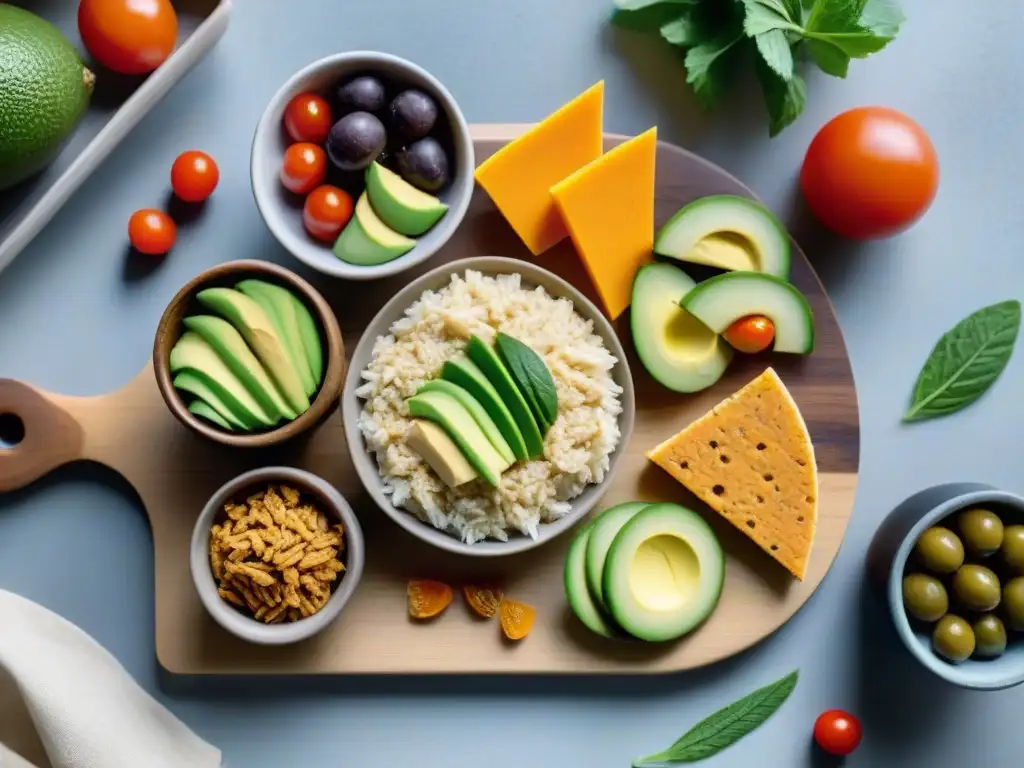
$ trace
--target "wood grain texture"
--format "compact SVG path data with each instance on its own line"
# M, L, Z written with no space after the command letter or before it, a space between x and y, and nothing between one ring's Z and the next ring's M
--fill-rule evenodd
M157 657L170 672L194 674L270 674L663 673L701 666L731 656L770 635L800 608L820 584L838 552L853 506L859 458L859 422L855 386L842 335L825 292L803 254L795 247L792 280L806 294L814 310L818 343L811 357L738 356L727 375L712 390L689 396L670 393L653 382L636 359L630 359L637 389L637 423L627 454L598 509L633 499L678 501L705 513L727 552L726 582L719 607L699 630L678 642L656 645L605 640L587 632L569 612L562 590L563 559L571 533L523 555L487 560L454 556L429 547L395 526L365 495L351 467L339 414L304 438L285 446L241 451L207 441L178 424L159 396L151 364L123 389L102 397L73 398L43 393L16 382L0 381L0 412L13 411L26 421L26 440L14 450L0 450L0 491L23 486L66 460L91 459L115 468L134 486L147 509L155 541ZM189 576L188 544L193 522L209 496L225 481L248 468L280 462L304 467L328 479L351 501L366 533L367 563L361 586L337 622L318 637L288 648L252 647L226 634L203 612ZM820 472L819 526L806 579L797 583L745 536L701 505L667 475L644 458L644 451L677 431L771 364L798 402L814 440ZM531 635L517 645L502 642L498 622L475 619L459 597L441 618L419 626L405 614L405 581L413 577L441 578L456 584L486 579L502 582L510 596L536 605L539 619ZM488 253L536 261L594 296L584 271L568 241L536 259L527 253L482 191L478 191L460 232L420 273L446 260ZM659 145L656 217L658 224L695 197L718 193L752 195L747 188L721 170L680 149ZM338 281L322 290L339 319L348 349L354 349L362 328L398 287L414 277L408 273L357 288ZM519 132L521 126L474 126L478 162ZM632 358L627 319L619 319L618 332ZM608 147L623 140L609 135Z

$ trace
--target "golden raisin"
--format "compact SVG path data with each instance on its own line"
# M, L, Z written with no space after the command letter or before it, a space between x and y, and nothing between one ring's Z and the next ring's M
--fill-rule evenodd
M483 618L491 618L496 615L503 597L503 592L500 588L475 585L464 585L463 590L465 599L470 608L479 616Z
M452 601L453 597L452 587L439 581L429 580L410 580L407 587L408 607L410 616L417 619L425 619L435 617L444 611Z
M502 600L499 609L501 627L506 637L512 640L519 640L525 638L531 630L537 613L534 607L518 601Z

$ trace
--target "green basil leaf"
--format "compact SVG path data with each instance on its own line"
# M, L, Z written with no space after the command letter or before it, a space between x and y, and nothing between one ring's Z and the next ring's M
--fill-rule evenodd
M784 80L789 81L794 73L794 63L792 53L785 33L780 29L775 29L756 36L755 40L758 51L761 57L770 68Z
M802 25L803 11L801 0L782 0L782 1L786 8L789 18L798 25Z
M691 47L700 43L703 38L699 27L691 18L684 16L661 26L660 33L663 40L672 45L685 48Z
M765 103L769 116L769 136L774 137L791 124L803 113L807 100L806 83L802 77L795 73L789 81L785 81L781 78L762 61L757 61L757 73L761 84Z
M557 394L555 382L543 359L531 347L504 333L498 333L495 342L495 348L511 374L514 381L529 406L542 433L547 431L556 418L557 412Z
M739 34L722 36L690 48L685 57L685 64L687 71L687 82L692 86L699 103L707 110L716 104L731 83L736 58L734 52L744 36L741 31Z
M748 37L753 37L777 29L782 29L802 32L802 28L792 22L788 15L788 11L780 4L768 4L771 0L744 0L745 11L744 30Z
M840 49L830 44L816 40L808 40L805 45L811 57L820 69L830 75L840 78L845 78L848 72L850 57Z
M859 22L859 26L880 36L893 38L898 34L900 26L906 19L896 0L868 0L863 9Z
M621 28L641 32L658 32L663 25L675 19L688 14L697 4L698 0L616 0L615 6L611 19L612 23Z
M903 417L903 421L916 421L951 414L971 404L983 395L1002 373L1012 354L1021 322L1021 306L1019 301L1009 300L982 308L962 320L940 338L923 366L914 389L911 406Z
M659 763L691 763L706 759L727 748L762 724L777 711L793 691L798 681L798 670L774 682L753 692L709 716L695 726L666 750L634 761L633 767L638 768Z

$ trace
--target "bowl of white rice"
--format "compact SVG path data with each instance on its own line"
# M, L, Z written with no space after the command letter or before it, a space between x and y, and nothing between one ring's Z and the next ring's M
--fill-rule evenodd
M372 499L397 523L412 534L444 550L475 556L509 555L537 547L573 527L602 497L626 448L634 423L635 405L632 381L626 357L615 331L600 310L569 283L540 267L515 259L484 256L450 262L413 281L390 300L368 326L354 352L341 398L345 432L355 469ZM503 472L496 487L479 478L450 488L405 440L414 421L405 402L426 382L439 377L444 363L462 354L472 335L492 342L499 332L516 338L542 357L554 380L558 403L557 416L545 435L542 455L515 463Z

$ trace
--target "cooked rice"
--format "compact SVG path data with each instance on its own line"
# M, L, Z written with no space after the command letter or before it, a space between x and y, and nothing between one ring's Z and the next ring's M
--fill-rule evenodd
M365 401L358 426L376 458L385 488L394 505L470 543L488 538L505 541L511 529L536 539L539 524L558 520L571 510L570 502L591 483L600 483L608 470L610 456L619 441L620 388L610 374L617 361L593 329L593 323L577 314L570 299L552 297L543 288L525 289L518 274L490 277L469 269L464 275L453 275L450 284L438 291L426 291L374 345L372 360L362 374L364 382L355 393ZM516 463L503 473L498 489L479 478L454 489L447 487L425 461L406 444L405 437L412 422L405 402L425 381L438 376L444 362L462 353L471 334L491 343L499 330L532 347L544 359L555 381L558 400L557 418L545 437L543 457Z

